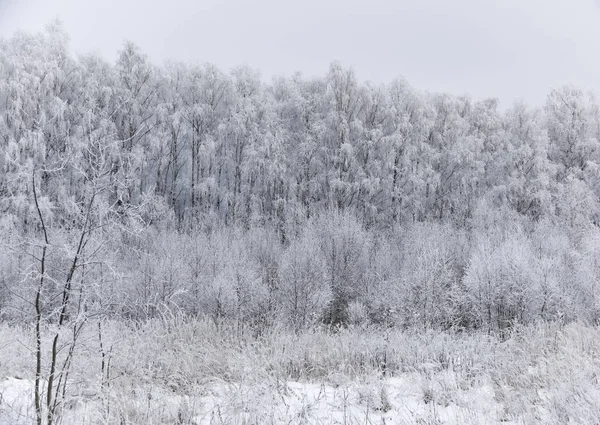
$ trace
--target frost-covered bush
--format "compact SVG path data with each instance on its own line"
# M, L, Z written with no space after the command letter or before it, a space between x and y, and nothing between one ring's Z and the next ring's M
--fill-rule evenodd
M476 323L495 329L503 329L509 327L515 323L526 323L531 321L541 308L536 302L539 298L539 290L535 273L536 259L526 239L514 237L503 242L498 246L494 247L490 241L482 241L480 246L476 248L472 254L464 279L465 285L473 304Z
M321 320L332 300L332 289L327 278L326 264L320 252L319 241L314 232L307 230L300 238L292 242L290 246L285 250L281 260L281 267L280 284L278 288L279 320L285 323L289 323L296 331L307 328L316 324Z
M325 322L332 325L338 325L348 323L348 307L349 303L365 293L365 286L367 273L369 248L371 243L369 235L355 217L348 213L334 211L327 214L323 214L312 223L308 225L310 231L315 233L320 249L320 255L325 264L326 280L331 290L332 298L329 308L324 318Z

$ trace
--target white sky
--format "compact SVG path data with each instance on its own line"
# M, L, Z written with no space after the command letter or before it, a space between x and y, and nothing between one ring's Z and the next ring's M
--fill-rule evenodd
M340 60L345 66L353 66L361 80L388 82L401 74L417 88L459 94L468 93L476 97L491 96L500 98L505 107L520 97L533 104L541 104L551 89L568 83L600 93L600 0L225 0L5 0L0 0L0 36L10 36L16 29L41 30L52 18L60 17L72 39L72 48L77 52L96 52L113 61L125 38L134 41L157 63L170 59L214 63L226 71L239 64L247 64L260 70L264 78L301 71L306 76L325 75L332 60Z

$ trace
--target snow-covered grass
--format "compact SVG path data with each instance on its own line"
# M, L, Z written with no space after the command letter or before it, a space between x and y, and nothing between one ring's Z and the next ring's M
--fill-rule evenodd
M63 408L63 424L431 424L541 423L550 424L600 423L600 335L597 328L574 323L568 325L544 324L518 329L501 339L483 334L372 329L347 329L334 333L318 330L297 335L279 328L257 336L232 326L217 326L208 321L174 318L135 326L114 322L102 323L105 380L101 379L102 362L97 325L89 325L81 338L69 382L70 399ZM33 363L31 330L2 324L0 328L0 425L15 425L32 423Z

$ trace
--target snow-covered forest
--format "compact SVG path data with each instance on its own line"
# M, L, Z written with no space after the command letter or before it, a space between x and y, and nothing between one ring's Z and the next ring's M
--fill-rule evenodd
M244 66L227 72L209 64L154 63L134 43L125 43L114 64L92 55L74 56L62 26L53 23L43 34L20 33L0 41L0 335L0 375L18 372L31 382L29 417L48 424L57 423L77 388L68 373L96 382L99 394L115 391L114 376L156 379L155 386L189 388L208 376L241 383L255 367L254 379L303 380L332 383L332 373L353 377L372 371L387 376L427 369L417 380L454 370L468 382L495 370L489 389L500 403L527 407L497 417L523 423L593 423L600 415L591 397L578 418L567 400L552 400L542 416L533 411L534 400L508 403L498 392L510 393L505 372L516 379L528 369L505 371L512 359L528 357L519 344L541 350L540 358L523 362L537 368L549 355L540 341L553 340L557 351L576 341L582 370L595 370L600 346L596 325L600 322L600 101L592 94L567 85L550 92L544 105L499 105L497 101L418 91L402 78L382 85L361 81L352 70L336 62L318 79L297 74L265 82L258 71ZM112 395L95 404L105 423L176 423L151 410L148 394L146 416L128 416ZM211 416L211 422L183 418L180 399L177 423L278 423L279 416ZM374 392L372 407L382 415L395 405L384 390ZM421 402L435 406L437 390L426 384ZM456 423L482 423L474 412L456 415ZM397 416L394 423L447 423L418 421L412 416ZM498 357L488 357L504 343L517 344ZM353 419L339 423L368 423L368 409ZM417 351L406 354L390 342L409 343ZM99 378L77 362L92 362ZM164 352L186 360L166 361ZM21 416L7 416L7 423L19 423ZM196 338L206 352L192 350ZM300 345L307 343L319 349L317 354ZM141 350L127 356L128 344ZM110 374L111 358L120 368ZM355 353L351 340L365 350ZM441 386L458 385L455 377Z

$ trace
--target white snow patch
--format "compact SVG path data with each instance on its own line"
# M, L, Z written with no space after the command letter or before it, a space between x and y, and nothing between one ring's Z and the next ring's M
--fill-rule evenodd
M347 382L336 386L316 383L271 381L251 384L229 383L217 380L203 384L194 390L194 394L178 395L168 389L153 386L128 392L114 393L107 398L94 397L73 405L65 412L62 424L67 425L102 423L105 403L111 399L111 412L130 421L146 419L153 423L186 423L194 425L206 425L218 423L271 423L304 424L344 423L403 424L421 423L440 424L515 424L502 417L502 407L495 398L494 389L491 385L483 383L462 390L452 386L452 376L436 376L426 379L417 372L399 377L382 379L378 377ZM31 423L34 417L33 404L33 381L9 378L0 383L0 425L18 425Z
M34 416L33 401L34 390L34 385L32 381L10 377L0 383L0 425L10 425L29 424Z

